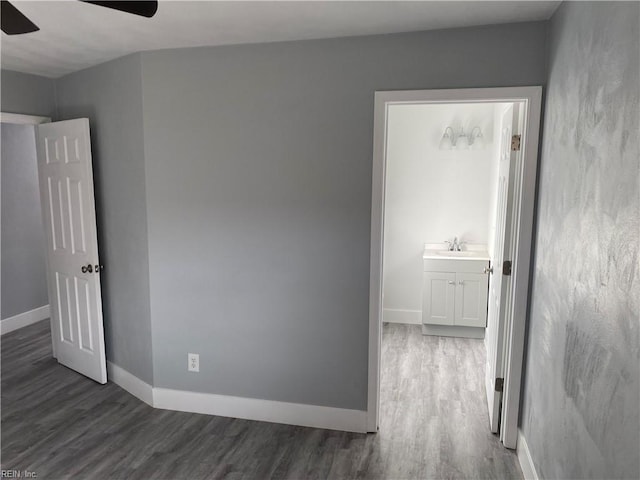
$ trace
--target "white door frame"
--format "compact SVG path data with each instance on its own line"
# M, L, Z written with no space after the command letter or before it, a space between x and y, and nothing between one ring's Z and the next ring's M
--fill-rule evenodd
M44 123L50 123L52 118L48 117L38 116L12 113L0 112L0 123L22 124L31 125L36 125Z
M522 102L524 107L524 121L521 145L523 162L522 170L515 180L519 194L514 200L514 230L512 288L510 300L512 321L507 327L506 350L506 369L503 396L503 444L509 448L516 448L517 428L527 312L537 170L542 90L540 86L524 87L390 91L379 91L375 93L371 225L369 335L367 432L377 432L379 424L380 392L380 364L382 324L384 200L386 161L386 145L388 106L395 104L488 103L507 102Z

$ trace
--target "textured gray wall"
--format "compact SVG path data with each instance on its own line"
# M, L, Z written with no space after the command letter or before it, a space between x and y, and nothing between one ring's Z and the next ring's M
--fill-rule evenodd
M2 123L0 127L1 139L1 248L1 318L4 319L49 304L47 288L44 230L42 222L38 178L34 127L29 125L17 125Z
M636 479L640 477L639 456L640 363L639 194L639 112L640 3L564 3L552 19L548 87L540 180L538 226L522 425L537 471L542 478L621 478Z
M367 374L370 222L374 91L379 90L544 84L546 64L545 23L525 23L513 25L327 40L151 52L142 54L151 302L153 333L155 385L161 387L366 410ZM200 353L200 374L186 372L187 352Z
M101 274L107 355L109 360L147 382L152 383L153 375L149 291L144 158L140 56L135 54L66 76L56 81L59 120L86 117L90 120L100 257L105 269Z
M26 114L53 117L55 114L54 80L39 76L6 70L2 70L0 74L0 87L1 93L0 107L2 112Z

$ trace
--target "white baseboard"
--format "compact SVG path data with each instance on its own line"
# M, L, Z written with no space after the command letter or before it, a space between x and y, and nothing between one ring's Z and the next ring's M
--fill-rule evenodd
M2 335L46 319L50 317L50 309L48 304L43 306L5 319L0 320L0 335Z
M422 311L420 310L389 309L383 309L383 322L407 324L422 325Z
M537 473L526 441L521 430L518 430L517 445L517 455L525 480L539 480L539 477Z
M107 361L108 379L141 400L155 408L261 421L335 430L366 433L366 411L354 410L240 397L194 392L153 387L115 364Z
M158 408L252 420L344 431L366 433L366 411L356 410L256 399L158 388L154 388L154 407Z
M109 361L107 363L107 369L108 379L136 397L153 407L153 387L127 371Z

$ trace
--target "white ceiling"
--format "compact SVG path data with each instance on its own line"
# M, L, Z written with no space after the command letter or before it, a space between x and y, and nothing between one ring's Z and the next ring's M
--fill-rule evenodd
M13 0L15 6L40 27L40 31L23 35L9 36L2 33L1 50L1 68L41 75L54 78L137 51L212 45L256 43L402 32L549 19L560 1L263 1L206 1L160 0L157 15L149 19L72 0L25 1Z

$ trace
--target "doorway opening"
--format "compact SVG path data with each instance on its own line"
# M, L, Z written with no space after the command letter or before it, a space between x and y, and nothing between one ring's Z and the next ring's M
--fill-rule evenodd
M406 342L419 350L458 349L457 358L468 352L465 374L484 390L479 398L488 405L487 431L500 432L500 439L507 448L516 447L518 410L528 289L541 96L541 87L377 92L375 101L370 304L368 430L377 431L381 423L381 372L398 360L398 342ZM456 387L444 401L461 402L463 396L455 398ZM424 391L411 394L438 397L438 392ZM424 358L406 358L408 363L425 362ZM424 409L435 409L435 405L423 402ZM429 380L422 388L437 388ZM438 415L437 409L422 415Z
M35 322L49 318L49 303L46 276L46 253L42 220L37 168L35 130L37 124L49 121L47 117L40 117L2 113L0 117L2 136L2 166L0 176L2 180L2 199L0 257L1 270L0 281L1 329L2 335Z
M98 256L92 164L88 119L75 119L50 123L50 118L16 114L2 113L1 120L5 131L14 127L27 128L20 136L18 130L8 132L16 138L16 166L23 160L26 168L16 168L13 177L23 198L17 201L18 195L11 199L24 212L28 209L32 220L23 231L30 230L25 236L38 237L31 250L31 256L40 258L31 283L47 284L40 296L48 299L47 307L38 309L40 317L29 314L19 321L2 322L2 334L49 317L52 341L52 353L58 362L102 384L107 382L105 347L99 274L102 269ZM19 248L14 248L10 255L12 261L16 259ZM8 272L12 280L20 276L16 273ZM24 228L24 220L18 220L16 225ZM5 232L5 221L3 208L2 228ZM25 291L32 286L27 282ZM6 162L3 154L3 170ZM3 278L6 273L3 262Z

